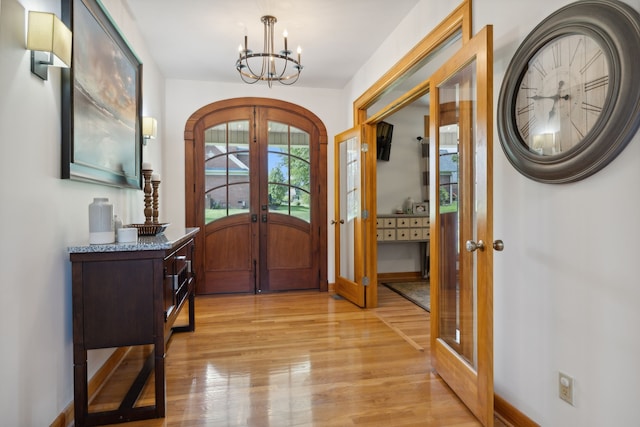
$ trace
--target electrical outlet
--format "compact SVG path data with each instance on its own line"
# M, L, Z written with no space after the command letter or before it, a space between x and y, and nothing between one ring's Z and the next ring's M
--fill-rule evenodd
M559 372L559 380L558 384L559 388L559 397L563 400L572 405L573 405L574 379L568 375L561 372Z

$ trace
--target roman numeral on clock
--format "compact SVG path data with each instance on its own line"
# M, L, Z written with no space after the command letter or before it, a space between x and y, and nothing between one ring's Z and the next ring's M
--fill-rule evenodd
M585 92L599 88L608 85L609 80L609 76L604 76L584 83L584 90Z

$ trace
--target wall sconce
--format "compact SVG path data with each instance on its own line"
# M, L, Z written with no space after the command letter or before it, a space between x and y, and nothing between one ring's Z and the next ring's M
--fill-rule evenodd
M157 120L153 117L142 117L142 125L143 145L146 145L149 139L155 139L157 134Z
M48 66L66 67L70 67L71 63L72 47L72 33L55 14L50 13L30 11L28 17L27 49L31 51L31 72L44 80L48 80Z

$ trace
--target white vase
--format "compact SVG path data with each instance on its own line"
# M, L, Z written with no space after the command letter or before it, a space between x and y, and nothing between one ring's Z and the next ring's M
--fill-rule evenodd
M404 202L403 206L403 210L405 214L413 214L413 206L414 202L412 198L410 197L408 197Z
M115 237L113 221L113 206L108 202L108 198L94 198L93 202L89 206L89 244L107 244L115 242Z

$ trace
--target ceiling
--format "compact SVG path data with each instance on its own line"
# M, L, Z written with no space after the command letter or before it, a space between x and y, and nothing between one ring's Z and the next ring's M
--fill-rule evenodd
M246 30L249 48L256 52L261 51L263 43L263 25L259 19L264 15L274 15L278 21L275 27L276 49L282 49L282 32L288 30L289 49L295 50L299 44L302 48L302 62L304 69L296 86L342 89L393 30L420 0L165 0L125 0L125 4L136 23L154 60L166 78L237 83L241 81L234 65Z

